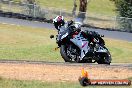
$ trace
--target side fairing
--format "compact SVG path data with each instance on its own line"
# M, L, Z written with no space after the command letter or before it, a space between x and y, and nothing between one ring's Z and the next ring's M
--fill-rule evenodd
M89 50L90 49L88 45L89 41L82 36L81 37L81 32L72 39L69 40L72 42L77 46L78 46L81 51L80 59L81 61Z

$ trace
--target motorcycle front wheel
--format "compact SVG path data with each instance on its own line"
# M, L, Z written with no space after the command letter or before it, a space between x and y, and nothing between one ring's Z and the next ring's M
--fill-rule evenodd
M65 45L61 45L60 49L60 53L65 62L74 62L79 63L80 61L80 59L76 60L74 60L71 58L67 56L67 47Z
M60 53L65 62L73 62L70 60L71 59L67 57L66 50L66 46L65 45L61 45L60 49Z

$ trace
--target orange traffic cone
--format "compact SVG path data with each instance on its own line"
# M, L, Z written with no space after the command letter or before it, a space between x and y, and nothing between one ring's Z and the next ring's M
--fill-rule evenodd
M87 77L88 79L88 72L83 69L85 68L82 68L82 77Z

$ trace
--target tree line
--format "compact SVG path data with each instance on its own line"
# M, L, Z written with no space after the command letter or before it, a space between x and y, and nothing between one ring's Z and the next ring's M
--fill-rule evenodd
M117 11L119 16L124 17L132 18L132 0L110 0L113 1L115 4L117 9L115 10Z

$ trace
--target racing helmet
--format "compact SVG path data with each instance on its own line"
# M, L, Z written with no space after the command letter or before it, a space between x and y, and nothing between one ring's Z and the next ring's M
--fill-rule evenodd
M58 29L58 27L60 27L64 25L65 24L64 17L62 16L58 16L53 19L53 23L56 29Z

